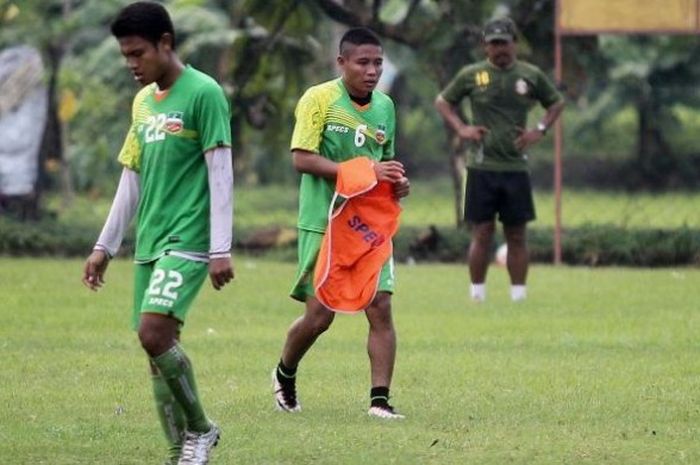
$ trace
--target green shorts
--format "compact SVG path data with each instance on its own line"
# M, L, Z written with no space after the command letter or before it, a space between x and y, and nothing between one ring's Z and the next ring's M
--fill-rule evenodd
M313 283L314 270L324 234L300 229L298 236L298 265L296 277L290 295L293 299L305 302L308 296L314 296L315 294ZM387 292L393 294L395 285L395 277L393 256L383 265L380 275L378 288L378 292Z
M177 319L183 325L191 304L201 287L208 274L208 264L179 257L166 255L152 262L135 264L135 271L134 304L132 318L133 329L139 328L140 318L141 313L155 313L167 315Z

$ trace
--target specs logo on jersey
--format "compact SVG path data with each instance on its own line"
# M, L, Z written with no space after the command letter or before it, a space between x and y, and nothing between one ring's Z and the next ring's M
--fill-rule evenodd
M520 78L516 81L515 86L515 92L519 95L526 95L528 92L528 85L527 83L524 79Z
M486 71L480 71L475 74L475 78L476 84L480 87L485 87L489 85L490 81L490 76L488 72Z
M375 137L376 141L380 144L384 143L386 139L386 127L387 126L379 124L377 129L375 133Z
M339 125L335 124L327 124L326 129L326 130L330 132L347 133L349 132L349 128L346 126Z
M166 118L165 125L167 132L174 134L181 132L183 129L184 124L183 117L183 112L178 111L174 111L168 113Z

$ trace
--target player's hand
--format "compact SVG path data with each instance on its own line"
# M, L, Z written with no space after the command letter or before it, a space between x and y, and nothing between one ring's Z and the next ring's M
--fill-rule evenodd
M410 191L410 183L408 179L404 176L398 181L393 184L394 195L396 199L401 199L409 195Z
M460 138L467 140L476 142L480 142L482 139L489 131L485 126L475 126L463 125L457 133Z
M376 177L378 181L387 181L393 183L400 181L404 176L405 173L403 164L395 160L389 160L391 161L378 162L374 163L374 169Z
M94 291L96 291L105 283L104 276L109 263L109 258L107 254L104 250L94 249L85 262L82 280L85 286Z
M230 257L223 257L221 258L215 258L210 260L209 265L209 274L212 285L215 290L219 290L225 286L229 282L234 279L234 271Z
M531 146L538 142L543 136L542 132L538 130L526 130L522 128L518 128L519 136L515 139L514 143L516 148L521 152Z

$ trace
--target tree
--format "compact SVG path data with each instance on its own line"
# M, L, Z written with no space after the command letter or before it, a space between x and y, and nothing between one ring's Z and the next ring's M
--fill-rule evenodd
M591 104L586 109L586 115L577 130L595 130L626 107L632 107L637 115L637 140L634 161L630 167L629 173L638 173L638 187L646 186L655 189L668 187L673 183L684 182L675 178L685 178L687 183L693 183L699 176L687 155L672 147L670 137L681 129L678 118L673 110L678 105L696 107L700 106L700 94L694 84L700 77L700 66L697 61L700 54L700 41L697 37L671 36L603 36L598 39L598 60L603 71L597 79L592 79L586 92Z
M173 17L176 28L179 51L185 60L219 79L231 99L236 165L246 178L258 173L261 180L274 180L289 176L285 164L278 162L287 152L289 124L286 116L292 113L295 99L308 80L307 76L317 71L316 56L319 46L313 38L323 26L316 19L318 12L307 7L300 8L300 1L278 2L251 0L238 2L209 0L172 0L166 4ZM0 46L16 43L31 43L39 49L49 66L47 77L50 97L49 120L43 151L45 157L65 162L65 147L72 148L72 171L79 188L103 191L113 184L102 174L118 169L115 160L127 126L131 99L136 90L124 67L117 45L109 33L109 21L128 0L27 0L17 4L0 2ZM70 140L64 140L58 115L60 96L65 92L77 96L78 111L72 122Z
M21 43L28 43L34 46L40 51L47 66L48 104L47 124L43 139L40 157L38 182L35 191L35 199L38 204L44 180L43 162L48 159L57 160L63 167L64 190L69 193L71 189L70 179L67 173L68 168L65 162L65 143L59 115L59 77L64 58L69 54L78 35L89 32L84 25L98 23L105 15L114 1L80 0L25 0L19 3L5 1L0 4L0 11L3 24L0 30L0 47Z

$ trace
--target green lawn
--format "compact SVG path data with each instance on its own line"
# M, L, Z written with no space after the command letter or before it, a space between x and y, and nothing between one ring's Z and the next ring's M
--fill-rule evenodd
M653 194L649 193L633 193L570 189L563 192L562 199L562 222L565 227L575 227L588 224L597 225L606 224L631 228L661 228L700 227L700 193L683 193L673 192ZM438 179L430 182L422 181L413 183L411 195L403 201L404 209L402 219L403 224L415 226L424 226L428 224L443 225L454 225L454 211L451 182L446 179ZM538 217L533 227L551 227L555 224L554 201L553 193L549 191L535 191L535 203ZM246 194L239 192L242 197Z
M700 228L700 193L632 193L585 190L566 190L562 197L562 217L564 226L574 227L586 224L606 224L634 228L677 228L687 226L693 228ZM243 186L236 189L236 223L245 227L275 224L296 225L297 190L292 187L276 186L249 188ZM431 224L439 226L449 226L454 224L454 211L451 181L446 178L437 178L431 181L421 180L412 182L412 194L403 201L402 225L422 227ZM554 226L554 198L552 192L535 191L535 200L538 218L533 226L544 227Z
M225 432L212 464L480 464L593 464L700 464L700 356L697 269L653 270L533 267L529 301L516 305L508 302L506 273L500 267L490 271L489 300L479 306L466 301L466 267L457 265L399 266L395 313L400 342L392 400L408 419L389 423L367 418L368 364L365 349L366 323L362 316L339 316L330 332L322 337L300 366L299 388L304 410L299 416L274 412L268 374L277 361L287 327L302 308L285 296L293 271L293 265L239 257L236 282L221 293L205 289L184 332L184 345L193 360L206 406ZM152 405L146 360L128 326L131 297L131 264L117 259L109 271L107 288L94 295L80 285L81 261L0 258L0 354L0 464L158 464L165 449Z
M588 224L606 224L634 228L678 228L683 227L700 228L700 193L640 193L606 192L587 190L565 190L562 199L563 225L573 227ZM298 192L296 186L273 185L256 187L237 185L235 204L236 226L246 230L272 225L295 227L296 223ZM411 195L403 201L402 225L424 227L430 224L441 226L450 226L454 224L454 208L450 179L438 177L432 180L413 180ZM48 208L59 213L59 219L68 224L89 225L95 229L100 229L109 210L111 198L89 199L79 196L69 208L64 208L60 199L55 196L48 196ZM546 227L554 225L554 200L551 192L537 191L535 196L538 218L533 225L537 227Z

